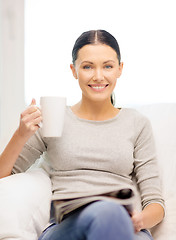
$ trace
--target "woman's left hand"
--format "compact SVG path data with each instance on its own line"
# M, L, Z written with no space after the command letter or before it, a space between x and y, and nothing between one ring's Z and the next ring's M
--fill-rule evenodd
M139 232L142 228L143 230L143 217L142 212L138 212L134 210L132 214L132 217L131 217L133 224L135 232Z

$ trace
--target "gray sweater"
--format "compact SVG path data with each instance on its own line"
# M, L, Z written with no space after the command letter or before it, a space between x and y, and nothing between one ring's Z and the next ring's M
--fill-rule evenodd
M66 107L65 122L62 137L58 138L43 138L40 128L35 135L31 137L24 147L13 168L14 173L22 172L26 170L43 154L44 160L42 166L51 178L53 194L53 199L65 199L88 195L96 193L103 193L107 191L115 190L120 187L132 187L133 183L132 176L135 175L141 198L141 203L143 208L151 202L157 202L163 204L162 196L155 151L155 146L153 138L151 125L148 119L140 113L135 110L126 108L122 108L118 114L112 119L101 121L97 121L82 119L76 116L72 111L70 107Z

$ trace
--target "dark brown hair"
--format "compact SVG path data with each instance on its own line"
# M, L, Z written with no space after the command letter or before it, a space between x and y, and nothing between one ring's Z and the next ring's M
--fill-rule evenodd
M108 32L104 30L89 30L91 31L87 31L81 34L79 38L76 41L73 48L72 53L72 61L74 65L78 55L78 51L84 46L90 44L97 44L99 43L107 45L114 49L116 51L118 60L120 65L121 59L120 49L117 40Z

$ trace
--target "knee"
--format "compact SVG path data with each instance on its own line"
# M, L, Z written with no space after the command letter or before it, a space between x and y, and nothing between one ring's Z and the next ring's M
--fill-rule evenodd
M92 224L101 225L101 227L111 224L111 226L114 224L116 226L120 224L121 225L131 225L132 223L130 218L127 212L124 208L124 207L120 205L110 201L98 201L89 205L84 209L80 215L80 219L83 224L87 222L87 224Z

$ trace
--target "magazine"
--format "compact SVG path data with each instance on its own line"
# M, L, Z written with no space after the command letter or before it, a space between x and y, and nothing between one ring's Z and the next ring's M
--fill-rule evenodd
M54 219L56 223L60 223L64 218L64 217L78 209L92 202L93 202L101 200L106 200L115 202L124 206L128 213L131 215L133 208L135 197L135 195L133 189L129 188L126 188L115 191L108 192L100 195L94 195L83 197L76 198L72 199L62 200L53 200L52 202L53 210L52 214Z

